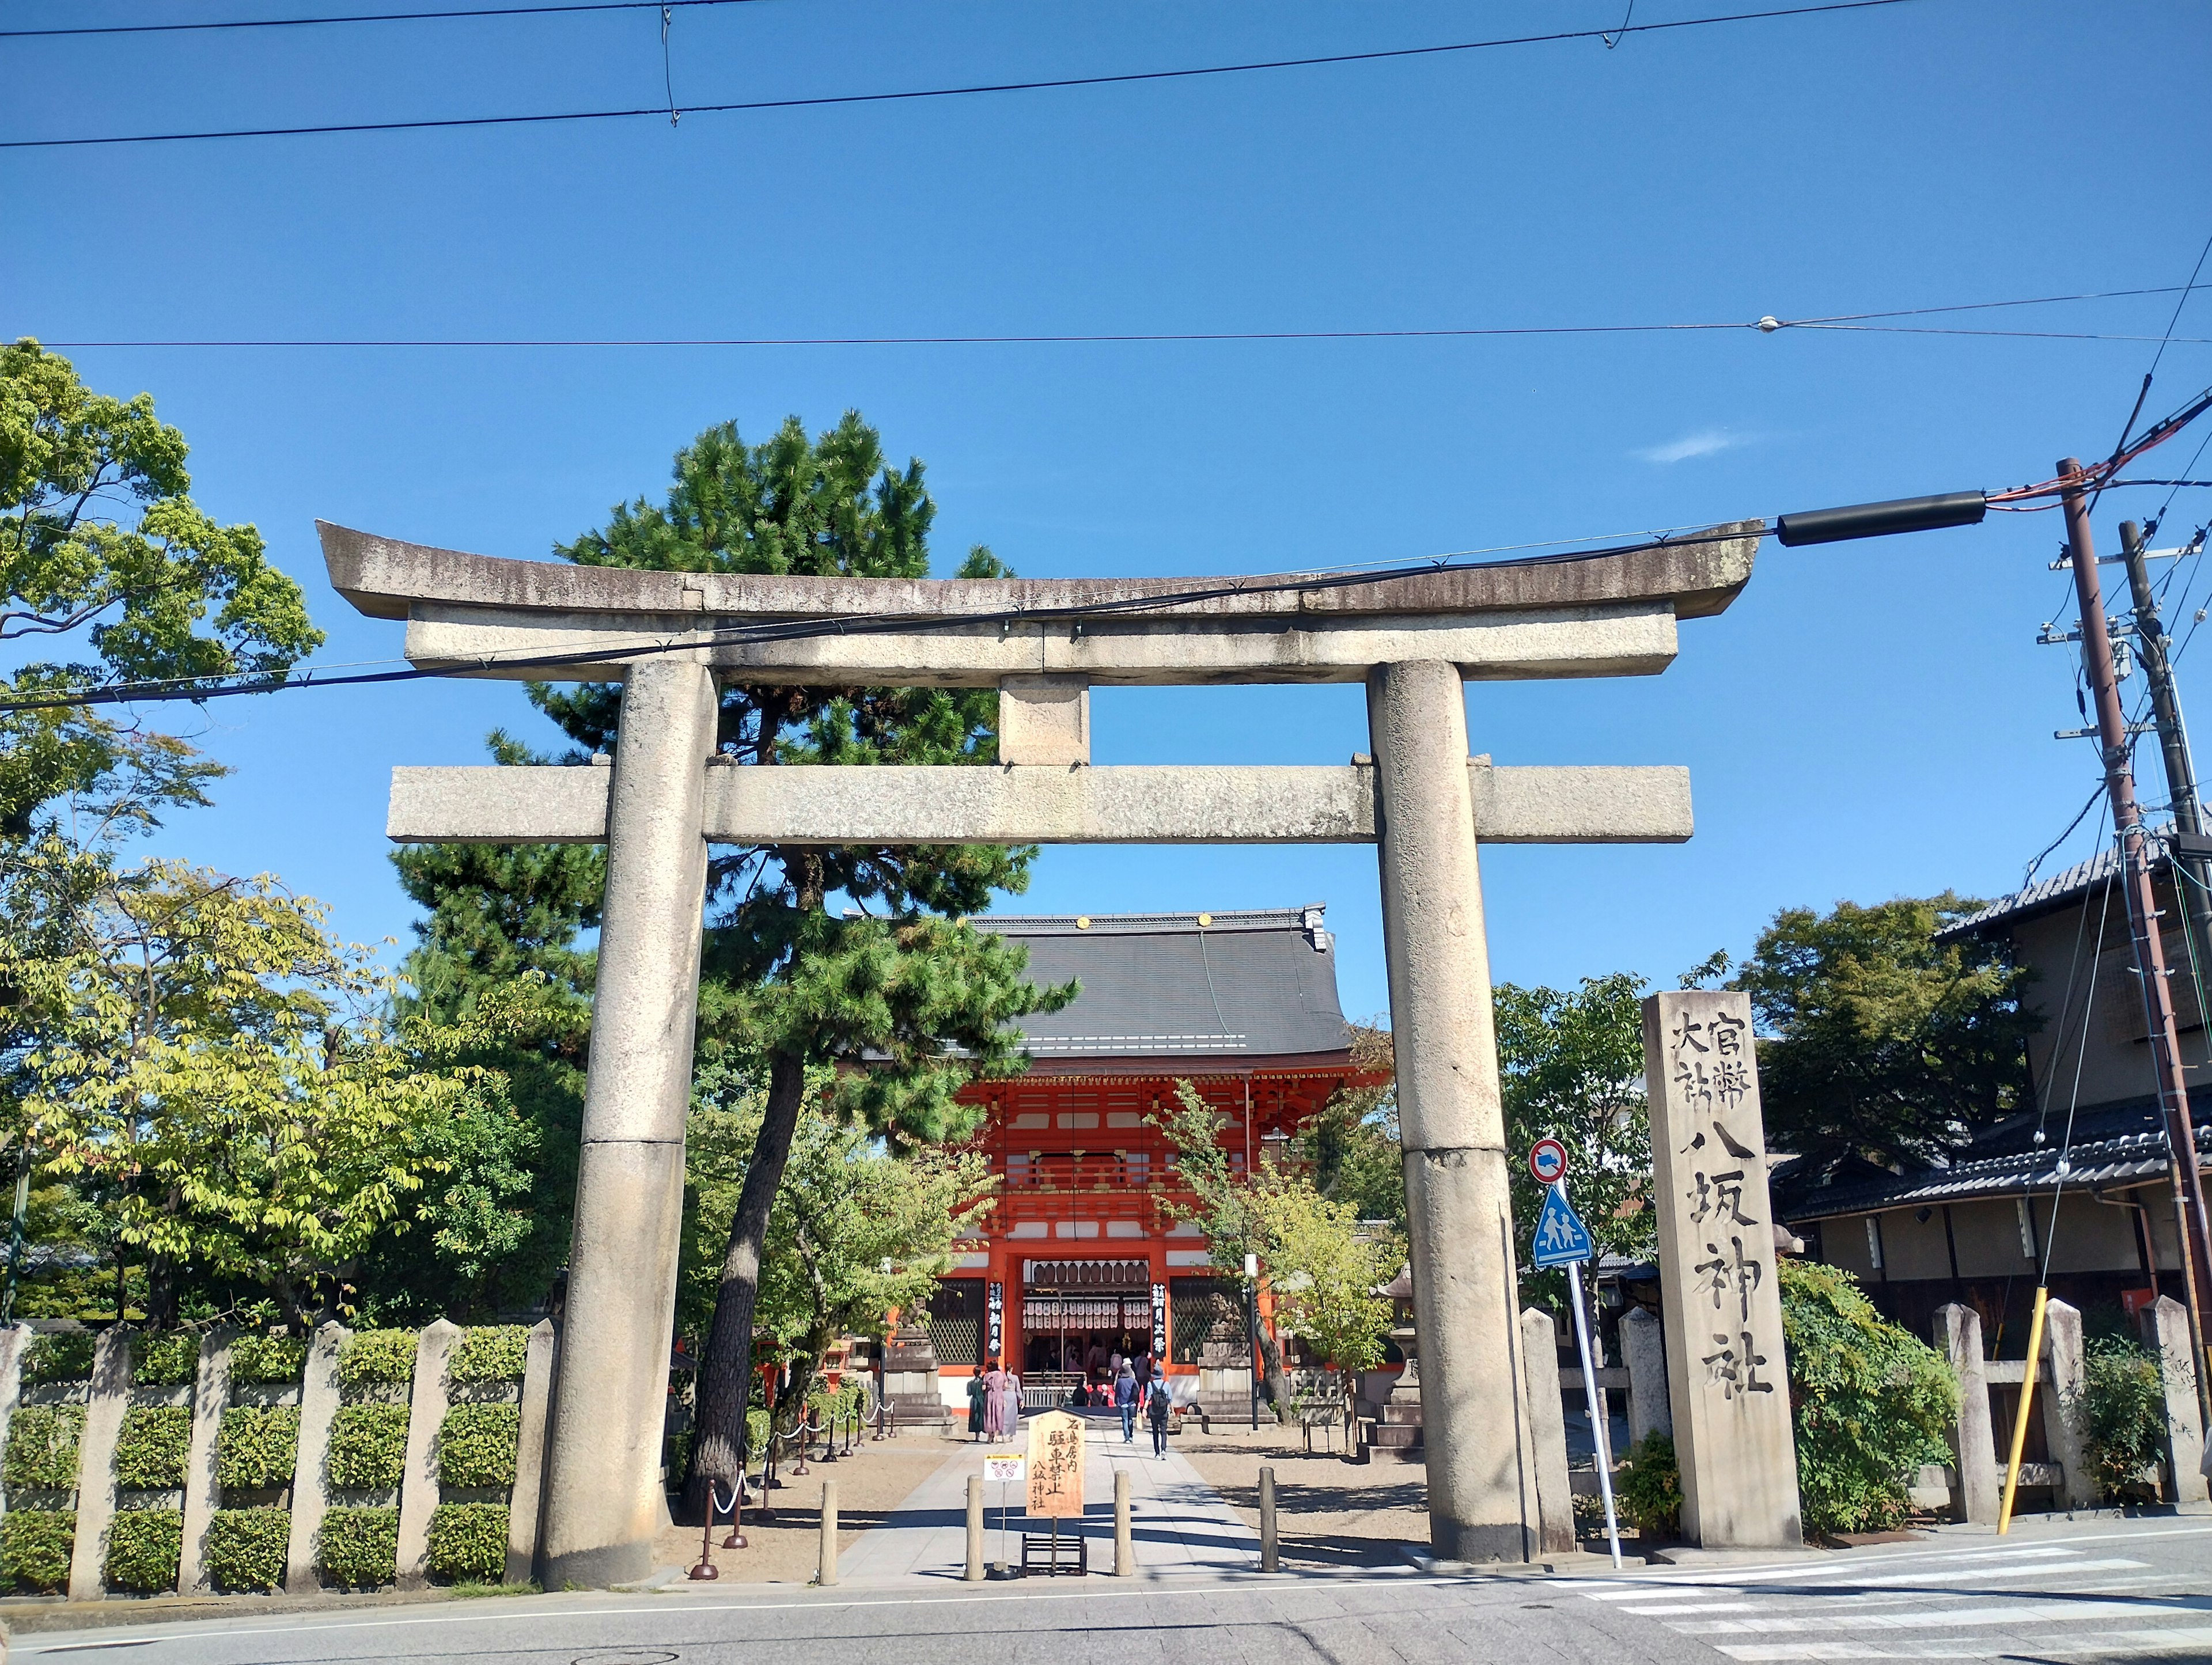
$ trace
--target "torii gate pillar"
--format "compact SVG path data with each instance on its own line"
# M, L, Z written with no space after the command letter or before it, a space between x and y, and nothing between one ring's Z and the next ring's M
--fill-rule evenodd
M1536 1543L1535 1450L1522 1393L1513 1233L1474 817L1470 793L1463 684L1456 665L1430 659L1378 666L1368 681L1369 718L1376 775L1381 889L1417 1326L1421 1339L1424 1421L1432 1545L1441 1558L1470 1562L1532 1559Z

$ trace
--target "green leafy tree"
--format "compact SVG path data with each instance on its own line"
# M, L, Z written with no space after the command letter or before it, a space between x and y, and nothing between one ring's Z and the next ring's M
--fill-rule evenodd
M68 362L26 338L0 348L0 641L21 643L0 696L34 701L109 682L282 674L323 640L309 623L300 588L269 562L252 526L221 526L191 501L184 435L158 421L149 393L125 401L90 392ZM222 771L180 738L107 717L91 706L63 702L0 713L0 839L25 837L42 808L69 793L148 819L160 805L204 804L205 783Z
M1391 1034L1382 1021L1352 1025L1352 1063L1361 1078L1333 1094L1325 1107L1297 1133L1292 1144L1321 1197L1347 1206L1359 1220L1384 1222L1402 1234L1407 1227L1405 1183L1398 1120Z
M842 1336L885 1334L891 1312L922 1310L951 1262L951 1247L988 1200L994 1182L988 1158L978 1152L926 1145L894 1154L862 1127L832 1115L824 1099L835 1083L830 1071L816 1070L781 1180L763 1253L754 1334L773 1347L766 1356L793 1366L775 1409L785 1429L806 1402L826 1354ZM708 1069L697 1085L689 1127L687 1214L678 1328L696 1335L710 1327L719 1295L726 1232L756 1145L768 1093L763 1071Z
M1645 981L1627 972L1587 979L1571 992L1502 983L1495 990L1494 1008L1516 1245L1522 1267L1529 1266L1532 1235L1541 1204L1541 1190L1521 1159L1536 1139L1559 1138L1570 1152L1571 1198L1601 1250L1638 1256L1650 1252L1656 1227L1643 1194L1652 1168L1640 1022Z
M1937 943L1935 933L1984 905L1948 892L1931 898L1903 898L1867 908L1844 902L1826 915L1808 908L1783 909L1760 937L1736 984L1751 995L1759 1024L1759 1065L1768 1144L1820 1165L1855 1155L1887 1166L1923 1163L1957 1152L1978 1130L2016 1112L2028 1102L2026 1039L2040 1024L2021 1005L2029 971L2013 963L2007 943L1978 937Z
M700 1024L701 1059L763 1060L767 1077L761 1124L731 1219L699 1379L698 1429L690 1453L686 1501L700 1509L709 1480L732 1481L739 1468L758 1280L772 1208L806 1097L809 1068L842 1062L830 1108L903 1148L963 1136L980 1114L954 1097L971 1076L1010 1073L1022 1060L1008 1019L1072 999L1073 988L1042 992L1024 978L1024 951L964 922L999 893L1024 890L1032 851L981 846L833 848L761 847L716 851L711 863ZM665 500L617 506L605 526L556 550L564 559L593 566L859 579L925 577L933 508L919 462L889 467L876 432L853 412L816 437L793 417L763 444L747 445L732 422L709 429L678 454ZM987 764L996 760L993 690L769 685L738 681L721 689L717 745L740 765ZM619 750L619 690L611 684L532 688L532 698L586 753ZM978 546L958 569L967 578L1004 575L1006 568Z
M367 953L329 937L320 907L264 879L240 880L158 860L111 879L90 898L76 941L67 953L26 959L0 945L0 970L39 1015L40 1043L22 1060L24 1133L46 1173L94 1188L118 1240L144 1257L152 1324L173 1325L185 1275L250 1284L295 1323L340 1298L362 1256L381 1235L403 1228L412 1197L444 1164L437 1147L441 1125L488 1110L473 1101L498 1084L450 1064L451 1036L420 1024L395 1030L380 1016L390 990Z

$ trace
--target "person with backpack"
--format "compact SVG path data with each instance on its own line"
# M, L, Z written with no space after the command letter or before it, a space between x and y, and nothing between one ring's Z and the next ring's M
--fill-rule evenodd
M1164 1376L1156 1376L1146 1386L1144 1403L1152 1433L1154 1455L1158 1457L1165 1455L1168 1424L1171 1404L1170 1391Z
M1133 1443L1134 1422L1139 1407L1139 1387L1130 1361L1124 1360L1114 1382L1114 1402L1120 1413L1123 1443Z

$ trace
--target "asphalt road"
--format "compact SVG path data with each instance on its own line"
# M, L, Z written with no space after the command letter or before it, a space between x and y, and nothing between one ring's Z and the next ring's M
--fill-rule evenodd
M641 1596L555 1595L156 1626L36 1634L18 1638L15 1659L75 1665L86 1653L113 1654L138 1665L317 1665L341 1662L466 1661L472 1665L734 1665L763 1659L799 1665L1364 1665L1365 1662L1583 1662L1966 1658L2027 1662L2142 1659L2212 1661L2212 1521L2107 1521L2069 1526L2026 1525L2008 1540L1956 1533L1913 1545L1750 1565L1652 1570L1613 1578L1448 1577L1406 1573L1207 1577L1121 1583L1109 1578L978 1587L935 1578L861 1590L687 1589Z

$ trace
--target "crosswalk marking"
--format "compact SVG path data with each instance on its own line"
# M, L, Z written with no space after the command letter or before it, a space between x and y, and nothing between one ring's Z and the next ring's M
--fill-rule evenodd
M1561 1582L1581 1597L1623 1614L1650 1617L1744 1665L1784 1665L1784 1662L2019 1658L2024 1646L2035 1656L2075 1659L2205 1654L2212 1639L2212 1601L2203 1580L2159 1571L2123 1553L2084 1553L2076 1538L2065 1542L1861 1554L1731 1568L1688 1567L1657 1574ZM1992 1587L2030 1581L2033 1586L2013 1595ZM2181 1534L2084 1534L2105 1540Z

